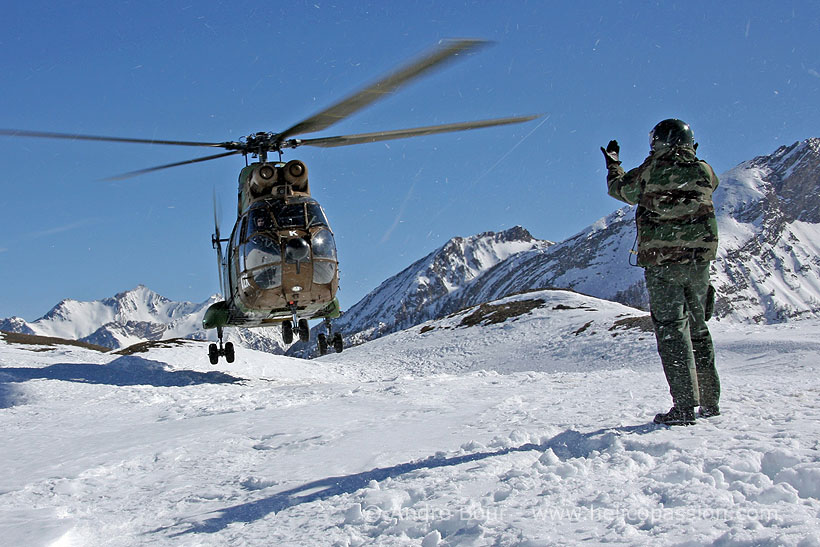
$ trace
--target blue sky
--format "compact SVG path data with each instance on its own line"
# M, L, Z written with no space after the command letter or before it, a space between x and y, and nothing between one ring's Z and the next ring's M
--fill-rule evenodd
M2 128L187 140L226 141L259 131L280 131L378 78L447 37L485 38L495 44L452 64L314 137L535 113L545 116L527 124L334 149L300 148L285 155L308 163L313 194L323 204L336 234L341 263L341 304L346 309L387 278L454 237L523 225L538 239L563 240L619 206L606 195L600 146L617 137L627 167L640 163L648 149L648 132L661 118L678 117L691 123L702 156L720 172L785 144L820 135L820 5L816 2L525 2L521 1L243 2L34 2L6 4L0 24L0 72L2 76ZM202 301L217 290L216 259L210 244L213 193L218 196L224 233L235 220L235 192L241 157L176 168L123 181L103 182L105 176L208 154L200 148L1 138L0 315L37 319L63 298L95 300L143 284L174 300Z

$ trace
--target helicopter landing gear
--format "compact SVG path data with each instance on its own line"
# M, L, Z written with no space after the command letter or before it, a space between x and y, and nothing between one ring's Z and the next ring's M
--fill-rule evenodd
M305 342L309 342L310 338L310 330L309 325L307 319L299 319L297 323L297 330L300 341Z
M212 343L209 346L209 360L212 365L217 365L220 357L224 357L228 363L233 363L235 359L235 351L233 343L228 342L223 345L223 327L217 327L217 331L219 340L219 345Z
M328 334L321 333L317 336L318 340L318 347L320 355L325 355L328 353L329 343L332 345L335 352L340 353L344 350L344 344L342 335L339 331L331 335L332 331L330 319L326 318L324 321L326 330ZM328 335L330 335L330 340L328 340Z
M284 344L289 345L293 343L294 336L293 327L293 323L289 320L285 320L282 324L282 335Z
M296 327L294 330L294 322L290 320L286 320L282 322L282 333L283 341L287 346L293 343L295 334L301 342L308 342L310 339L310 331L309 324L307 319L299 319L296 323Z

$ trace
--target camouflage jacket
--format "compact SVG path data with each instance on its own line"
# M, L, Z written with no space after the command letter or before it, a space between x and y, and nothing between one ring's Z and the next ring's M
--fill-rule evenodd
M628 204L637 204L636 217L638 233L638 266L647 266L677 263L703 262L715 259L718 243L718 230L711 196L720 182L709 164L696 158L694 149L690 147L663 148L652 152L640 166L627 172L617 163L611 163L608 168L607 182L609 195Z

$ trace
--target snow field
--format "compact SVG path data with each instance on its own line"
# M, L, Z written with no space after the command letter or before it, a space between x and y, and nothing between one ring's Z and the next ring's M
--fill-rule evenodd
M820 405L816 380L820 322L811 320L766 326L713 325L723 386L722 415L682 429L653 426L650 418L670 405L652 334L640 329L640 311L563 291L543 291L501 300L473 327L460 326L473 309L310 362L241 349L235 363L214 369L206 361L206 343L194 342L125 357L60 346L50 351L0 342L0 426L3 432L0 484L0 536L10 545L538 545L588 543L679 545L820 545ZM541 306L491 325L486 323L507 304L536 298L544 300Z

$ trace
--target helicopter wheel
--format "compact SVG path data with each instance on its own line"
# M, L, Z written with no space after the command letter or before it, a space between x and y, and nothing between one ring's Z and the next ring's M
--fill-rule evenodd
M219 351L217 346L214 342L209 345L209 350L208 354L209 356L209 360L212 365L217 365L219 358Z
M235 359L235 351L233 343L227 342L224 347L224 353L227 363L233 363Z
M328 352L328 346L327 337L324 333L320 333L317 337L318 341L318 346L320 355L326 355Z
M286 345L290 345L293 341L294 337L293 326L292 322L289 320L287 320L282 323L282 333L283 341Z
M344 348L344 344L343 339L341 333L338 332L334 334L332 341L334 349L337 353L341 353Z
M310 339L310 330L309 325L307 319L299 319L297 328L298 334L300 341L304 342L308 342Z

